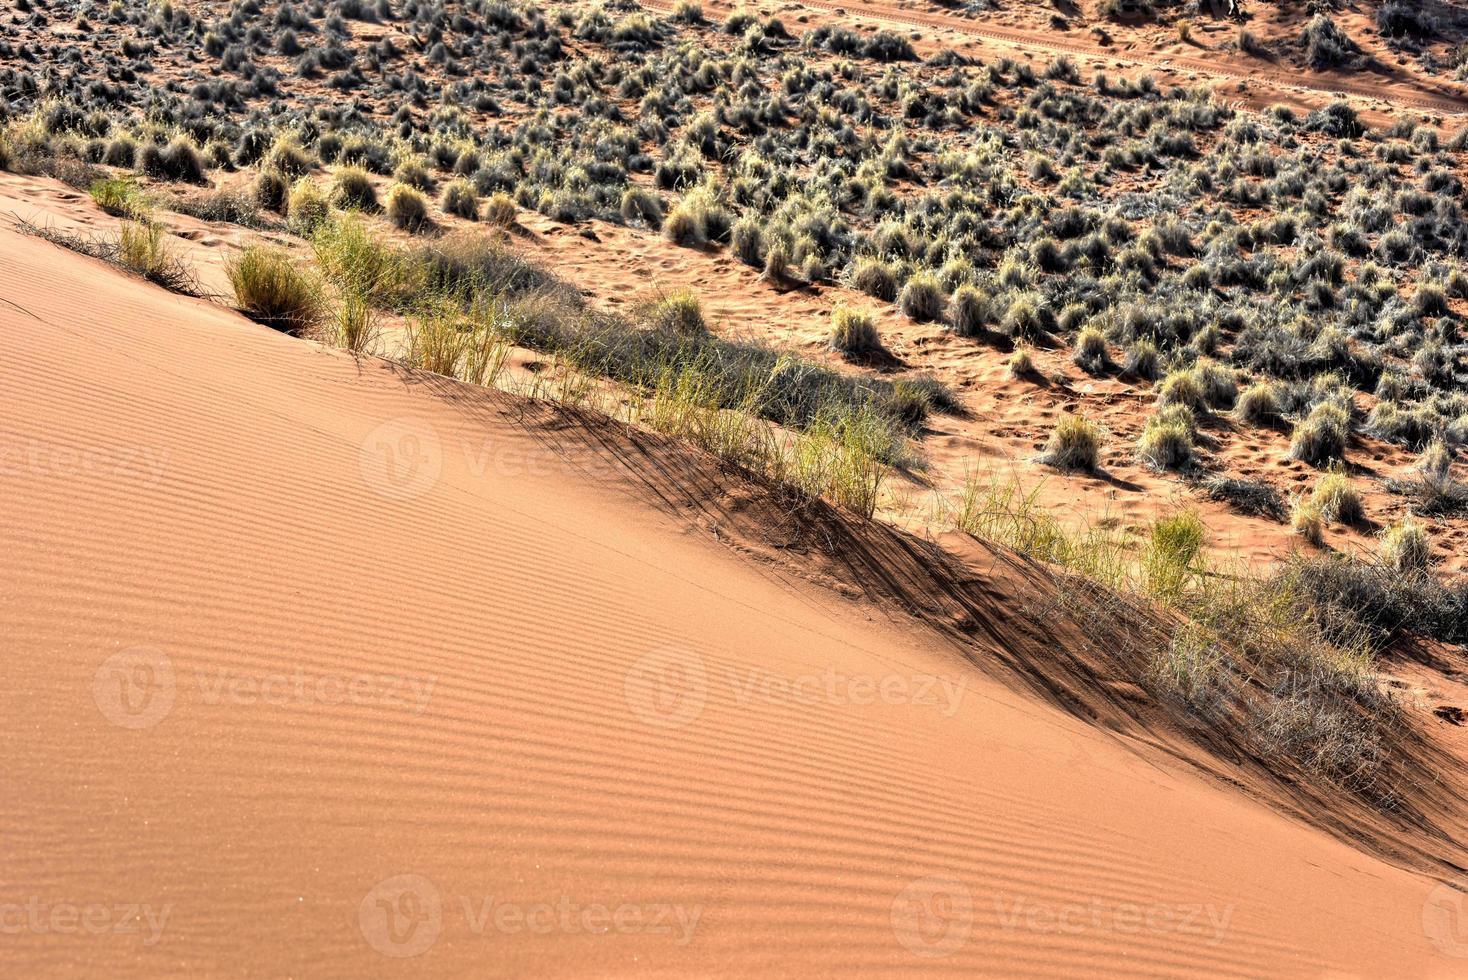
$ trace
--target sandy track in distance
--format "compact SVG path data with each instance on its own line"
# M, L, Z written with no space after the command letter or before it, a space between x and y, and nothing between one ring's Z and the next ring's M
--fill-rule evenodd
M1018 48L1103 59L1118 66L1163 71L1187 71L1221 79L1232 79L1290 91L1344 95L1393 106L1417 108L1453 116L1468 113L1468 105L1462 97L1453 99L1382 92L1379 86L1363 85L1313 76L1307 78L1273 71L1237 68L1198 59L1173 57L1163 60L1150 60L1102 46L1054 38L1039 38L1026 32L985 25L972 19L911 10L899 10L860 2L824 3L813 0L787 0L788 5L848 17L857 17L893 25L922 30L944 30L963 36L1001 42ZM642 5L665 13L675 10L674 0L638 0ZM711 9L726 9L710 3Z

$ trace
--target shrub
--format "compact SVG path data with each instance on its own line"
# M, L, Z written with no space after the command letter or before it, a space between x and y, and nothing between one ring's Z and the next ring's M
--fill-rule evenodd
M1219 408L1231 408L1235 403L1238 395L1237 384L1233 372L1223 366L1213 362L1203 362L1195 366L1192 372L1197 380L1204 398L1210 407Z
M257 206L270 211L281 212L285 209L290 189L283 178L276 172L264 171L259 174L254 183L253 196Z
M1309 498L1301 496L1293 501L1291 509L1291 526L1293 531L1313 546L1320 547L1324 544L1324 530L1325 524L1319 504Z
M730 246L733 253L738 260L751 267L761 267L764 263L765 247L764 236L760 221L753 217L746 215L735 222L731 229Z
M833 309L831 316L832 331L829 342L832 348L849 356L868 356L883 350L875 319L871 313L840 304Z
M1279 418L1281 411L1278 386L1271 382L1259 382L1251 385L1239 396L1235 406L1235 414L1239 419L1256 425L1265 424Z
M315 162L309 153L299 145L293 137L286 136L279 138L265 158L264 169L273 171L292 181L303 177L313 169Z
M872 256L861 256L853 264L849 277L850 285L868 295L889 302L895 299L897 294L897 282L896 275L890 263Z
M166 273L175 261L162 228L151 221L125 221L122 225L116 254L118 263L143 277L156 280Z
M1082 328L1076 339L1072 361L1090 374L1098 374L1104 371L1108 362L1106 341L1100 330L1093 326Z
M129 169L135 166L137 158L137 143L130 137L123 135L112 139L108 144L104 153L102 162L109 166Z
M1023 345L1017 345L1008 360L1008 370L1011 377L1020 378L1033 374L1035 370L1030 349Z
M1197 373L1191 370L1175 370L1167 375L1158 388L1157 404L1162 407L1174 405L1181 405L1196 411L1204 411L1207 407L1206 395Z
M333 206L343 210L358 210L366 212L375 212L379 207L376 192L369 175L366 170L356 166L343 166L336 171L333 179L330 201Z
M1379 549L1380 556L1387 565L1402 573L1425 572L1431 561L1430 547L1424 526L1405 517L1400 522L1388 528L1382 533Z
M324 222L329 213L328 202L318 187L312 181L303 178L297 181L290 193L287 204L287 217L290 227L299 234L309 235Z
M1336 403L1327 401L1316 405L1305 418L1296 423L1291 440L1290 457L1316 466L1323 466L1343 456L1349 434L1349 416L1346 410Z
M198 149L187 137L179 136L164 147L149 143L145 146L140 156L139 163L145 175L156 179L201 184L205 182L206 168L204 160Z
M1101 432L1098 426L1081 416L1064 415L1053 430L1039 461L1043 463L1060 469L1094 471L1099 463Z
M1338 462L1332 464L1317 482L1312 494L1312 501L1319 509L1321 517L1326 521L1350 524L1357 524L1364 520L1365 513L1361 495L1351 484L1343 466Z
M445 213L470 221L478 220L479 205L478 196L473 185L467 180L459 177L445 186L441 197L440 206Z
M1036 292L1022 291L1013 294L1005 313L1000 322L1000 330L1011 338L1039 339L1049 333L1054 327L1054 316L1049 307Z
M426 166L419 159L410 157L401 161L395 169L393 175L395 181L415 188L425 193L432 192L434 185L434 178Z
M283 249L252 244L226 264L226 272L233 288L238 308L251 318L272 328L294 334L304 333L318 324L324 316L321 285L314 277L300 270Z
M1153 342L1145 338L1138 338L1127 349L1127 359L1125 365L1126 373L1147 380L1156 380L1160 371L1160 352Z
M646 311L647 322L654 328L685 335L701 335L707 333L707 327L698 295L690 289L678 289L660 298Z
M1273 486L1260 480L1244 479L1219 475L1207 478L1200 484L1203 490L1212 499L1224 501L1243 514L1263 517L1282 522L1287 518L1288 514L1283 501Z
M903 287L898 298L898 305L902 312L914 320L921 322L927 322L939 319L943 316L946 303L941 284L932 272L922 271L912 276Z
M513 198L503 192L497 192L490 197L486 204L484 211L484 220L495 227L509 228L515 225L517 220L517 208Z
M1417 461L1416 468L1423 473L1440 477L1448 475L1453 461L1453 452L1441 438L1434 438L1426 447Z
M976 287L965 283L956 288L949 302L947 314L949 325L956 334L963 337L975 337L982 333L988 317L988 297Z
M674 244L687 247L702 245L707 241L705 228L696 211L681 202L665 218L662 225L663 238Z
M620 213L624 221L630 224L639 223L652 230L660 229L663 218L662 201L655 192L646 188L636 187L628 187L623 193L620 204Z
M106 213L115 216L132 215L141 208L136 185L132 180L125 178L108 178L96 181L90 186L90 194L95 203Z
M1354 64L1360 49L1325 13L1318 13L1307 23L1300 36L1299 43L1305 50L1306 58L1310 65L1317 69L1326 69Z
M764 266L762 272L762 278L766 280L777 284L786 282L789 277L790 255L788 250L782 242L774 242L766 251Z
M1146 464L1158 470L1177 470L1189 467L1194 459L1195 428L1190 410L1180 405L1163 410L1149 419L1138 444L1138 457Z
M394 184L388 193L386 211L389 219L396 228L416 233L426 228L429 223L427 199L422 193L413 188L403 184Z

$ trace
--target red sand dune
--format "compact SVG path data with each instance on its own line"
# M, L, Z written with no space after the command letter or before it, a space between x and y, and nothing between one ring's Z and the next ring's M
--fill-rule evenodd
M1468 914L1460 895L1272 811L1225 785L1004 686L909 624L738 553L651 503L621 467L641 464L636 444L609 427L567 449L556 424L514 400L282 337L207 303L175 297L42 242L0 231L1 406L0 615L8 672L0 701L10 750L0 811L0 971L7 975L489 976L971 974L1463 976Z

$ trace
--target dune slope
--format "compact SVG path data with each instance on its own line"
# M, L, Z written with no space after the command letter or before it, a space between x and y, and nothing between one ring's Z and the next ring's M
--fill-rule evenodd
M0 809L0 970L9 975L522 975L955 973L982 974L1452 975L1458 966L1451 894L987 678L931 638L873 609L738 555L642 500L605 460L637 449L606 434L598 451L556 452L555 433L520 425L523 404L280 337L207 303L175 297L36 240L0 231L1 405L0 616L9 670L0 701L10 748Z

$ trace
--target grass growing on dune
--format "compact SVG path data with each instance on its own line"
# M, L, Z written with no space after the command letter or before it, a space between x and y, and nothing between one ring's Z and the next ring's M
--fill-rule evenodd
M1040 504L1041 487L1023 488L1017 478L973 473L956 496L940 502L947 526L996 542L1053 566L1060 600L1072 615L1095 616L1098 637L1116 626L1115 602L1135 602L1167 612L1148 630L1126 639L1136 647L1137 680L1185 717L1232 715L1243 722L1263 757L1325 779L1380 807L1392 806L1393 790L1381 781L1381 767L1392 730L1402 724L1401 708L1379 684L1374 669L1373 635L1355 621L1356 599L1332 605L1328 614L1322 603L1327 592L1345 594L1369 568L1352 571L1333 559L1326 575L1324 560L1298 560L1271 577L1210 561L1205 551L1206 532L1196 512L1184 511L1161 516L1138 541L1106 523L1075 529L1062 524ZM1413 614L1394 610L1391 624L1408 622ZM1436 622L1452 622L1458 612L1438 612ZM1390 599L1404 610L1418 599ZM1453 600L1444 598L1437 605L1446 610Z
M325 316L326 309L319 280L312 274L298 267L285 251L270 246L252 245L227 262L226 269L239 309L258 322L289 333L304 334L317 326Z

